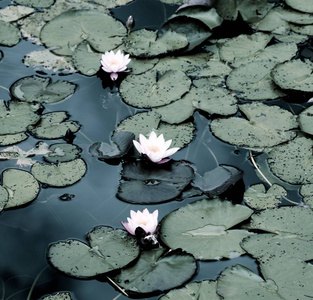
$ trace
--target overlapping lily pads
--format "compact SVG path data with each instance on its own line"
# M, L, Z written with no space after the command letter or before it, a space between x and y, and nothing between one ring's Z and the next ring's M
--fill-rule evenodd
M230 229L234 226L249 218L253 211L246 207L239 205L234 205L227 201L222 201L219 199L210 200L204 199L189 204L167 215L161 222L160 235L163 242L172 248L181 248L186 251L193 254L197 259L204 260L218 260L222 258L231 258L239 256L245 252L239 245L243 238L252 234L248 231L239 229Z
M49 7L53 4L55 0L15 0L16 3L22 5L38 8L45 8Z
M66 162L73 160L79 157L82 150L81 148L73 144L61 143L57 143L59 144L52 144L49 148L50 153L47 153L44 157L45 160L51 163Z
M118 269L125 266L135 259L139 254L139 246L138 246L135 238L124 231L119 229L114 229L104 226L100 226L95 228L87 234L88 245L78 240L72 239L51 244L48 250L47 256L50 263L59 270L69 275L76 277L91 277Z

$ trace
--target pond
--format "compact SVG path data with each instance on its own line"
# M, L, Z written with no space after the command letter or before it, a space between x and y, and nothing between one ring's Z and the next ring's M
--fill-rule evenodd
M190 1L189 6L176 10L187 1L173 0L125 0L117 1L57 0L53 1L27 0L0 0L0 157L1 161L0 214L0 294L2 300L37 299L109 299L251 299L313 299L313 229L313 176L312 137L313 113L310 108L313 94L313 4L308 0L262 1L242 0ZM152 131L173 141L170 147L179 147L168 162L159 164L151 161L147 155L140 155L132 143L142 134L148 138ZM157 210L159 226L154 236L137 229L136 235L128 234L121 222L127 222L132 211L142 211L147 208L151 213ZM129 69L118 73L115 82L100 66L101 55L108 51L118 49L130 55ZM133 16L134 24L128 21Z

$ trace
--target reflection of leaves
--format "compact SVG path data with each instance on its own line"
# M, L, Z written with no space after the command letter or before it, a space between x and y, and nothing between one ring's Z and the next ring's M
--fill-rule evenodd
M178 250L173 250L164 254L165 248L158 248L147 251L142 251L138 261L134 266L128 268L122 269L121 274L115 277L114 280L129 293L141 294L152 293L152 292L159 293L181 285L191 278L197 270L197 265L195 260L192 255Z

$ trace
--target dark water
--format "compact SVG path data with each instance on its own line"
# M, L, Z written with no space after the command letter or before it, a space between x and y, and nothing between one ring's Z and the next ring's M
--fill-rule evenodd
M119 183L121 166L100 162L89 154L88 149L92 143L100 141L108 142L112 133L120 121L137 111L123 103L115 89L103 88L101 79L95 76L90 77L75 74L67 76L51 76L54 81L58 79L74 82L79 86L73 97L57 104L45 105L45 112L56 111L67 111L73 120L77 121L83 126L77 134L74 143L83 149L82 158L87 162L88 170L83 179L73 186L62 188L42 188L37 199L25 207L3 212L0 216L0 299L7 300L38 299L45 295L59 291L70 291L77 300L91 299L96 300L127 299L107 283L94 280L84 280L74 279L58 272L47 263L46 251L49 244L63 239L74 238L85 241L85 236L94 226L103 225L121 228L120 221L127 219L130 210L144 209L143 206L124 203L115 197ZM246 186L260 181L248 157L247 151L224 143L218 140L210 133L206 116L196 113L194 117L197 129L195 139L190 145L173 156L175 160L187 160L194 164L201 175L220 164L232 165L244 171L244 181ZM0 47L5 57L0 63L0 99L10 100L8 89L17 79L37 73L31 68L27 68L22 62L24 55L39 47L22 40L16 47ZM143 27L157 29L175 8L156 1L139 0L120 9L114 9L114 15L124 22L131 13L134 17L137 29ZM257 264L247 255L235 259L215 262L204 262L199 264L199 272L193 280L216 279L221 271L228 266L240 263L257 273ZM195 199L187 199L182 202L175 201L159 205L149 205L149 210L159 209L160 219L170 212ZM27 151L39 141L31 137L17 146ZM245 187L242 181L232 192L232 196L240 200ZM7 168L16 167L15 161L0 161L1 172ZM65 201L59 198L65 194L73 195L72 199ZM5 7L11 1L0 1L0 7ZM63 140L44 141L52 145ZM158 297L151 297L148 299L158 299Z

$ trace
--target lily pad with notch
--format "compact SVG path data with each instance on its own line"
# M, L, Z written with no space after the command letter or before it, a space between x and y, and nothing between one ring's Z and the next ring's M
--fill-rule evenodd
M125 289L129 295L158 294L181 285L191 279L197 270L197 265L196 261L192 255L183 251L176 249L169 251L161 247L147 251L142 251L138 260L135 265L122 269L120 274L112 278L118 285Z
M219 260L223 258L231 258L238 257L246 252L241 248L240 243L244 238L252 234L246 230L238 229L231 229L231 228L247 219L252 215L253 211L250 209L241 205L234 205L230 202L217 199L210 200L204 199L186 205L164 217L161 223L160 236L164 243L173 249L180 248L194 255L196 259L203 260Z
M121 175L123 180L120 183L117 195L121 200L131 203L138 203L142 204L149 203L160 203L172 200L180 194L183 190L191 181L194 177L193 169L184 163L171 161L163 165L154 164L149 162L141 161L124 163Z
M137 258L139 254L139 247L136 238L130 235L126 231L119 229L115 229L105 226L100 226L95 228L87 234L87 238L89 245L78 240L74 239L70 239L54 243L49 246L47 253L48 260L51 265L60 271L68 275L81 278L87 278L106 273L124 267Z
M67 81L63 81L59 80L53 83L51 78L46 78L35 75L31 76L25 77L16 81L10 88L11 95L19 100L28 102L51 103L55 103L63 100L69 97L74 93L76 88L76 84Z
M63 143L59 143L57 144L53 144L49 146L49 148L50 152L44 156L45 160L51 163L66 162L71 161L77 158L79 158L80 154L82 151L82 149L76 145L72 144Z

